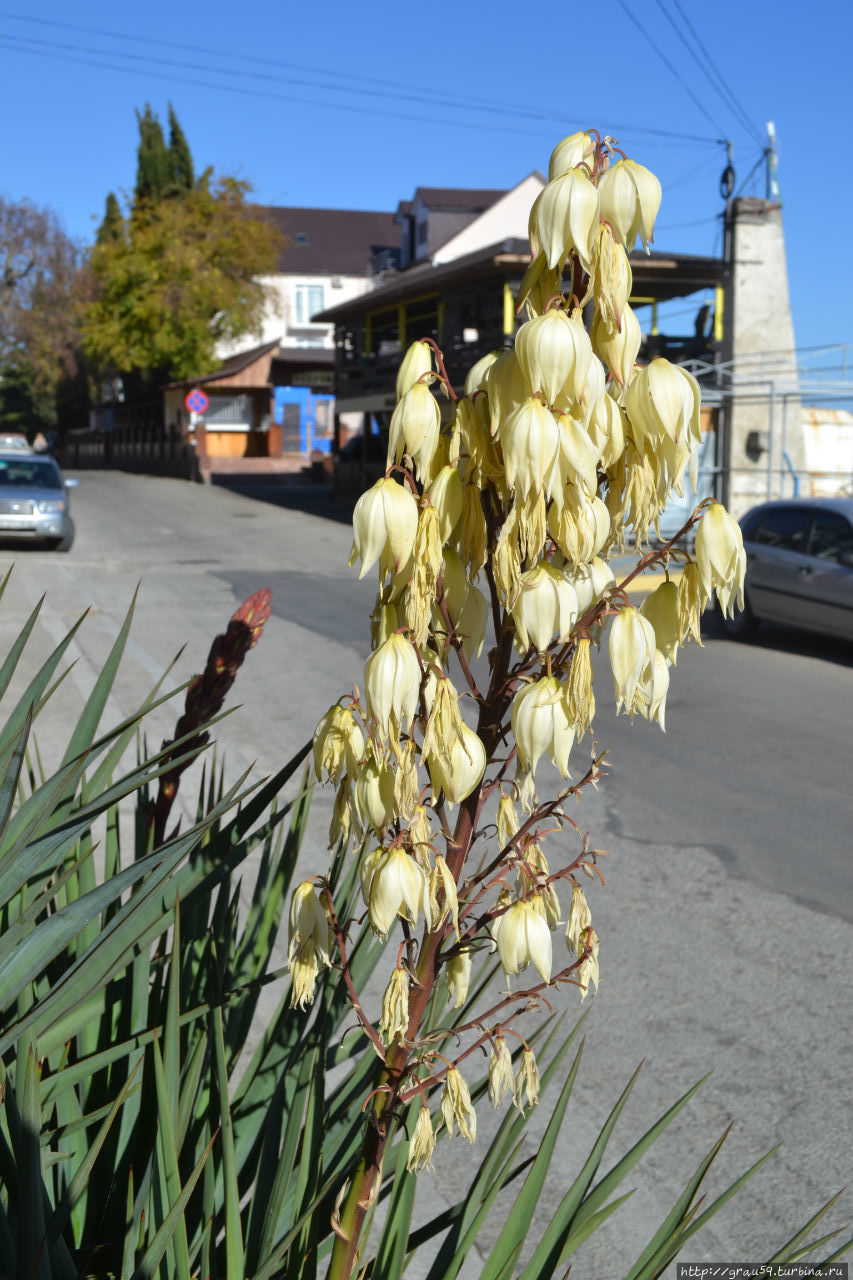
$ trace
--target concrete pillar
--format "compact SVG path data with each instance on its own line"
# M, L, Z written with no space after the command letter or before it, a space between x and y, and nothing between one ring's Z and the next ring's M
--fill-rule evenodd
M792 496L795 487L790 467L802 476L805 466L801 408L780 204L752 197L733 201L731 233L732 255L727 291L724 358L731 362L731 398L727 405L727 425L724 464L728 473L727 500L735 516L765 498Z

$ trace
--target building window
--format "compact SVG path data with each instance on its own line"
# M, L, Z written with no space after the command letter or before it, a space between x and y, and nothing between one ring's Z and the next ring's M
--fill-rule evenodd
M320 284L295 284L294 291L293 323L297 326L303 326L312 323L312 316L324 309L324 286Z
M426 220L423 220L417 223L417 241L418 247L427 244L428 229L428 225Z

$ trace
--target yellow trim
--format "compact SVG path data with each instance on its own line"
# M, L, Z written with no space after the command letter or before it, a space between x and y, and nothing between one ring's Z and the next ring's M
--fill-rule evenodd
M515 300L512 288L508 282L504 282L503 291L503 332L505 337L512 337L515 330Z
M398 319L398 335L401 351L405 348L406 342L406 309L405 304L401 303L397 307Z
M724 334L724 306L725 296L723 286L717 285L715 292L714 337L716 341L722 342Z
M658 335L658 299L650 296L638 296L629 297L629 302L632 308L643 306L651 306L651 335Z

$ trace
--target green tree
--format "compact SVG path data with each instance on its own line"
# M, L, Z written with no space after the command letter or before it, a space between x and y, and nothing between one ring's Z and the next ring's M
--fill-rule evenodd
M182 194L191 190L194 184L194 167L188 142L175 113L171 102L169 108L169 156L172 190L177 194Z
M188 378L216 364L216 342L239 337L258 330L268 293L259 278L274 271L280 244L279 234L246 203L247 184L228 177L214 178L206 172L181 200L144 201L127 212L124 236L101 239L91 250L89 262L95 292L84 321L84 351L97 368L135 375L152 390L165 379Z
M123 234L124 226L124 220L118 200L114 193L110 191L106 200L104 217L99 227L96 238L98 244L105 241L114 240Z
M140 138L137 153L137 171L135 189L135 203L140 204L147 201L159 201L170 189L171 167L170 157L159 120L152 112L150 104L146 104L144 113L136 112Z
M8 427L28 428L57 425L57 392L63 380L76 377L79 370L80 322L89 287L80 249L64 231L55 215L26 201L13 202L0 198L0 420Z

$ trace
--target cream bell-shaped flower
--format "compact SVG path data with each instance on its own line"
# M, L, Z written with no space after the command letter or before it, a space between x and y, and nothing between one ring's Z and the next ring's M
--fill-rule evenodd
M532 898L517 899L494 923L498 925L496 940L500 962L507 978L520 973L532 962L544 982L549 983L552 964L552 951L551 932L543 915Z
M631 606L625 606L613 617L607 642L616 696L617 712L623 708L630 713L633 709L638 686L646 671L653 663L656 650L655 633L650 622Z
M706 508L698 527L695 545L696 563L706 600L714 590L721 609L726 617L733 617L735 606L742 610L744 601L743 589L746 566L746 558L740 526L729 514L725 507L717 502Z
M368 895L368 915L371 926L379 936L387 936L391 926L398 915L413 925L417 925L419 911L428 919L429 913L429 903L427 877L421 866L403 849L396 847L384 851L376 860L371 874Z
M403 724L411 722L416 713L421 680L421 671L416 652L410 641L403 634L395 633L368 658L365 667L365 686L368 708L383 735L391 730L396 737Z
M380 583L387 575L399 572L411 559L418 523L418 502L409 488L390 477L382 477L357 500L353 515L354 540L348 563L352 565L357 558L361 558L360 580L379 561Z
M666 580L647 596L640 606L640 611L651 623L654 629L657 649L661 651L665 659L675 665L679 642L678 585L670 580Z
M599 180L600 216L611 224L616 236L630 253L639 234L646 252L653 238L654 226L660 206L662 194L660 182L650 170L630 159L623 159L612 164Z
M495 350L488 353L472 365L466 376L464 387L465 396L471 398L477 391L485 388L488 372L501 353Z
M363 831L371 827L378 838L382 839L384 833L395 817L395 774L388 760L369 759L359 772L355 780L355 805Z
M541 562L520 576L518 592L511 611L516 630L518 648L523 654L531 645L541 652L546 651L555 637L560 643L568 638L578 616L578 600L573 587L567 576L548 562Z
M596 405L589 429L592 436L599 450L601 465L607 471L621 458L625 448L625 412L611 395L606 393Z
M701 441L700 414L700 392L697 381L684 369L662 358L655 358L648 366L636 370L629 387L624 401L627 414L638 442L646 439L653 445L667 435L674 443L687 439Z
M398 402L416 384L423 375L433 371L433 353L431 345L427 341L419 340L409 346L399 366L396 382L396 398Z
M426 383L418 382L406 392L393 411L389 431L388 463L400 461L404 453L409 454L415 465L418 478L423 480L429 477L431 463L439 443L440 427L440 412L438 404Z
M431 1162L435 1147L435 1137L429 1108L425 1105L420 1108L418 1118L410 1142L407 1163L407 1172L416 1173L431 1167Z
M516 352L512 349L501 353L488 370L485 382L490 412L490 430L492 437L497 436L505 420L515 411L520 408L531 395L533 391L521 368Z
M569 251L574 250L585 271L589 272L592 264L592 246L599 219L599 191L580 168L573 168L548 182L536 199L531 210L529 228L531 246L535 254L542 248L548 268L553 268L562 263Z
M559 466L563 483L570 481L582 489L587 496L591 497L596 494L598 482L597 473L599 453L589 434L579 422L569 413L558 415L557 422L560 439Z
M594 157L594 144L589 134L585 132L577 132L563 139L553 150L550 158L548 176L550 181L571 169L583 164L591 167Z
M637 709L644 718L650 721L656 720L665 733L665 704L670 681L669 666L666 659L659 649L657 648L651 667L638 687L636 703Z
M516 338L515 349L520 366L534 393L540 392L548 405L554 405L568 382L578 381L583 389L592 353L586 333L573 325L563 310L552 307L543 315L531 319L521 326Z
M485 747L475 732L462 721L461 733L451 747L449 768L439 757L433 757L429 762L429 770L434 792L442 791L447 801L452 805L460 803L473 791L483 777L487 761Z
M315 771L318 781L322 782L325 778L336 783L344 772L355 778L364 755L365 745L363 733L355 718L351 707L343 707L336 704L322 718L318 724L313 737L313 755Z
M476 1139L476 1115L467 1084L457 1068L451 1066L447 1072L441 1096L440 1107L442 1119L447 1129L449 1138L453 1136L455 1125L459 1131L472 1145Z
M523 768L532 772L543 754L547 753L563 777L568 777L568 762L575 735L575 725L570 715L562 687L555 676L546 676L516 693L511 710L511 722L518 750L519 761Z
M555 466L558 457L560 442L559 430L553 414L539 398L531 397L518 409L509 416L500 428L499 438L503 451L506 481L510 490L517 490L524 497L545 491L550 497L554 481L558 476Z

